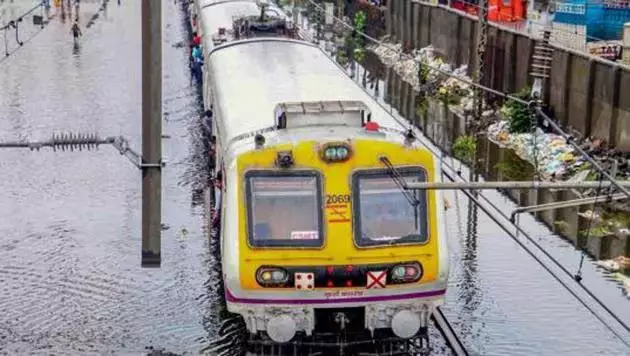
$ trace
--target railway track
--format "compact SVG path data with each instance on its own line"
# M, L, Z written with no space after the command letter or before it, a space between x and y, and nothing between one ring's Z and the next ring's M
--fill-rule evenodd
M467 356L469 355L463 344L446 318L442 310L438 307L434 313L433 313L431 318L436 327L446 342L448 347L452 350L453 354L457 356Z
M355 340L347 340L341 341L341 336L339 345L333 345L329 343L325 345L319 344L317 339L304 342L297 341L281 345L276 344L270 341L257 340L255 346L249 344L247 356L323 356L335 354L341 356L428 356L433 354L436 350L423 343L421 338L402 340L398 338L382 338ZM452 355L459 356L468 356L469 354L465 347L446 318L442 310L438 308L432 316L432 320Z
M368 356L423 356L432 354L427 326L422 327L419 333L410 339L404 339L393 337L393 333L377 329L376 333L371 334L365 330L343 330L339 332L324 331L312 336L301 335L290 342L279 344L262 334L249 334L242 319L238 316L225 313L220 313L220 329L218 337L209 350L219 355L243 355L246 349L247 355L290 356L306 355L311 356L319 355ZM443 313L438 307L432 315L432 321L444 340L446 345L455 356L468 355L467 351ZM217 261L221 261L219 240L215 231L210 238L212 249ZM298 35L302 40L313 41L313 36L305 29L298 27ZM206 201L209 201L208 208L213 205L210 188L206 192ZM222 297L219 303L221 310L227 311L226 301ZM220 297L224 294L222 288L222 281L218 281L217 291ZM445 349L440 341L440 350L433 350L438 352ZM219 276L223 273L218 265L220 271Z

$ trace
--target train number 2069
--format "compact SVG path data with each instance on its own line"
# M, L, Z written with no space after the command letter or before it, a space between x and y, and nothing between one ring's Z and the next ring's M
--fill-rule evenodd
M343 204L350 203L351 199L350 195L345 194L347 195L340 194L336 195L334 194L330 194L326 195L326 204Z

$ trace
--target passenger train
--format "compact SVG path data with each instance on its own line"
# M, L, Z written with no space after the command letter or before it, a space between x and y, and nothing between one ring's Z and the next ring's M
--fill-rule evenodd
M216 142L216 170L222 173L219 234L222 274L227 310L245 325L249 343L295 344L347 335L362 335L371 343L379 339L409 340L426 336L426 327L432 312L444 302L449 272L443 200L438 190L414 192L404 190L405 182L441 181L438 159L417 139L417 132L406 123L397 121L347 76L345 72L318 46L296 38L287 17L273 5L262 6L255 0L196 0L192 13L197 18L196 29L202 39L205 62L203 88L204 102Z

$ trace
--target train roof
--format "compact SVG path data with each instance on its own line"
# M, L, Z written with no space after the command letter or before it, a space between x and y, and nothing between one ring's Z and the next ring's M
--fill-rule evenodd
M260 14L260 8L257 0L199 0L198 4L200 16L203 20L200 22L203 39L204 50L206 54L215 47L213 38L218 32L220 28L231 30L233 26L233 22L235 18L247 16L255 16ZM282 16L284 15L279 8L270 3L268 10Z
M215 115L219 140L227 144L239 138L260 130L266 130L276 125L276 108L280 103L338 101L363 102L372 114L372 120L386 128L402 131L408 128L390 115L344 73L343 69L335 63L318 47L307 42L277 38L272 39L254 39L237 41L220 46L211 51L207 59L209 67Z

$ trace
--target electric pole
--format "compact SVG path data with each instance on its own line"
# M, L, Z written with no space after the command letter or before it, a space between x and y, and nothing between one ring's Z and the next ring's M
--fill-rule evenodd
M142 166L142 252L141 263L142 267L160 267L161 261L161 182L162 154L161 150L162 118L162 40L161 1L151 0L142 0L142 97Z
M473 69L472 78L474 84L481 84L484 74L484 69L487 46L488 20L488 0L479 0L478 13L478 27L476 43L477 50ZM473 121L470 126L472 132L472 136L477 140L478 134L482 125L483 103L483 92L479 87L474 87L473 116ZM471 180L477 180L478 176L476 171L477 169L477 155L474 151L470 170Z
M472 78L474 84L482 84L482 80L484 76L485 68L484 69L487 47L488 19L488 0L479 0L478 11L478 27L476 43L477 51L473 69ZM479 88L475 86L474 91L472 132L472 136L477 143L480 131L483 124L483 91ZM478 212L476 204L471 204L468 213L467 234L466 238L469 254L476 250L477 242ZM476 150L472 153L472 158L469 181L479 181L479 175L477 171L478 159ZM471 193L476 197L478 193L476 190ZM470 261L474 260L473 256L468 256Z
M485 56L487 48L488 16L488 0L479 0L478 13L478 26L476 46L477 50L473 71L473 82L476 84L481 84L484 73ZM482 90L478 88L475 88L474 103L473 111L475 120L481 120L483 105L483 99Z

